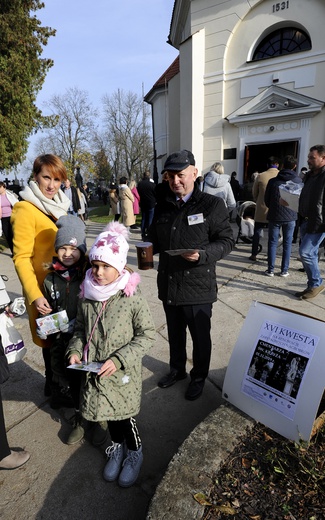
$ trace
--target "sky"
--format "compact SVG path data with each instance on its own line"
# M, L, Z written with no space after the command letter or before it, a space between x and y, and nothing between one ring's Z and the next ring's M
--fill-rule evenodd
M112 93L119 89L135 92L139 95L146 94L157 80L175 59L179 52L166 42L168 38L174 0L92 0L45 0L45 7L34 14L44 25L56 29L56 36L50 38L41 57L54 59L54 65L48 72L43 86L37 98L37 106L47 112L43 104L55 94L64 94L67 88L76 87L89 93L89 99L95 107L100 107L103 95ZM28 154L28 164L36 158L35 145L38 135L31 139ZM25 176L26 162L18 173L18 178Z

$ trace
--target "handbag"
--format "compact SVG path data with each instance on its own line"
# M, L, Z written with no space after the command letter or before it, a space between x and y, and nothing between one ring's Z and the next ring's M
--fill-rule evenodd
M26 353L26 349L24 345L24 342L20 334L14 325L10 317L4 312L0 314L0 328L1 340L4 352L5 355L9 364L11 364L22 359Z

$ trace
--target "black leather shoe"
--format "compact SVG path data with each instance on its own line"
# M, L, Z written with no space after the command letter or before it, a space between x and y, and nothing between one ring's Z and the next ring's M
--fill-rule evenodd
M178 381L185 379L187 377L187 373L185 372L180 372L176 370L171 370L170 373L165 376L159 380L158 385L161 388L167 388L173 385Z
M205 380L203 379L192 379L185 394L185 398L192 401L195 400L200 397L203 391Z

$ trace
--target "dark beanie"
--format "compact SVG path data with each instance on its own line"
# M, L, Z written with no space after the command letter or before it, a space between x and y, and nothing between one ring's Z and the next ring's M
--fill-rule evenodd
M55 246L55 252L61 247L65 245L70 245L78 248L82 253L86 253L87 248L86 244L85 225L83 221L79 217L71 215L66 215L60 217L56 223L58 230L56 235Z

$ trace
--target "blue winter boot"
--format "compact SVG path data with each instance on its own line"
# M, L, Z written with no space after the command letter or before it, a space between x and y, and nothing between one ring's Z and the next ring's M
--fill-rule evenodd
M136 451L132 450L128 450L126 457L123 463L123 467L118 480L118 483L120 486L125 488L133 485L137 479L140 471L143 460L142 446Z
M112 445L108 446L106 450L105 449L108 459L108 461L105 466L103 474L103 478L107 481L111 482L117 479L120 473L123 461L125 456L124 449L124 444L114 443L113 441Z

